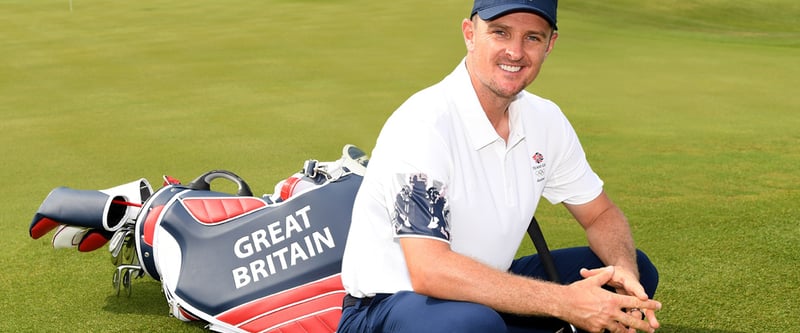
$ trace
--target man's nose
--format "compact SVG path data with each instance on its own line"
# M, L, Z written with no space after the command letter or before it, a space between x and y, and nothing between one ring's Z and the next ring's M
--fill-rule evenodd
M523 47L521 42L512 42L507 45L506 50L506 56L511 60L518 60L522 58L524 54L523 49Z

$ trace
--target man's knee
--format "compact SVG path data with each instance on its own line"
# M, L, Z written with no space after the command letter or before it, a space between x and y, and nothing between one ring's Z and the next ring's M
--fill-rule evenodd
M451 311L439 311L432 319L437 322L438 329L431 331L440 332L463 332L467 333L504 332L507 330L505 322L499 314L494 310L486 306L480 304L464 302L451 302Z
M659 280L658 272L655 266L646 254L642 250L637 250L637 263L639 271L640 278L640 282L644 288L649 297L653 299Z
M507 330L504 320L496 311L486 306L475 303L443 300L424 296L414 293L402 292L395 295L395 304L392 308L389 323L383 323L392 327L392 331L403 332L463 332L468 333L503 332Z

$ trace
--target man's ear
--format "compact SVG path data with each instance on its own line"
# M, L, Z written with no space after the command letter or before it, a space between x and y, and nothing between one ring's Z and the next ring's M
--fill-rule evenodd
M467 18L462 21L462 32L467 50L472 51L474 47L475 26L473 21Z
M554 31L553 31L551 35L548 47L546 52L545 57L551 53L555 45L555 43L558 37L558 32Z

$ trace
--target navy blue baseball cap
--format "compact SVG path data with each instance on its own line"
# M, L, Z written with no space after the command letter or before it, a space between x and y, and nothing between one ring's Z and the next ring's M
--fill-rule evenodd
M514 12L530 12L538 15L545 19L555 29L557 29L556 20L557 4L558 0L475 0L473 8L470 17L478 14L480 18L486 21L490 21L507 14Z

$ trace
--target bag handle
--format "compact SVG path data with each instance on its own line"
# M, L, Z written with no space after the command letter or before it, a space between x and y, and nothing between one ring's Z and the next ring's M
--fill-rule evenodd
M227 179L237 184L238 187L237 196L253 196L252 192L248 184L240 177L232 172L225 170L212 170L201 175L192 181L187 187L194 190L203 190L210 191L211 187L210 182L219 178Z

